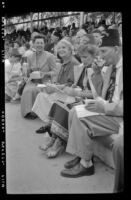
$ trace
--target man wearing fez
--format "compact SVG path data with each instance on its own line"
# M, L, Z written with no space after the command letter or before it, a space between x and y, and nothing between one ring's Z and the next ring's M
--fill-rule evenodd
M69 136L66 151L71 154L75 155L74 159L64 164L65 169L61 172L61 176L74 178L75 177L86 176L93 175L95 171L94 167L93 158L93 138L104 136L108 136L112 134L118 134L120 126L120 124L123 120L123 81L122 77L123 73L122 68L122 51L120 45L119 39L119 35L118 31L114 29L109 29L104 37L100 49L101 58L105 60L105 65L109 66L104 76L101 97L98 97L94 100L90 100L89 104L85 104L85 108L89 111L99 113L92 116L87 116L79 118L77 114L75 106L70 113L69 118ZM94 83L95 87L95 80ZM97 84L96 89L97 91Z

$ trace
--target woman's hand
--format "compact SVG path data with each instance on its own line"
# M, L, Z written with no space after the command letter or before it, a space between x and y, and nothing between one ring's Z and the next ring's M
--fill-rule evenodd
M104 106L104 101L98 100L93 100L89 101L87 105L84 107L88 110L94 112L105 113Z
M80 102L84 100L83 99L82 97L77 97L79 96L75 97L76 102Z
M51 87L51 85L47 84L45 90L48 94L51 94L55 92L56 90L56 88L55 87Z

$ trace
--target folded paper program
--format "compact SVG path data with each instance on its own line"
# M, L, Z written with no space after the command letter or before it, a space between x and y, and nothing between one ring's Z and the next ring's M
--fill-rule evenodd
M41 88L45 88L47 86L44 84L38 84L37 87Z
M94 112L88 111L85 107L85 105L79 105L75 106L75 108L78 118L86 117L96 115L104 115L101 113Z

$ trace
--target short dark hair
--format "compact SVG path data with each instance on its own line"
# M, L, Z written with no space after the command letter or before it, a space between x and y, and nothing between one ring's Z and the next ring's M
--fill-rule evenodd
M26 42L25 45L26 49L30 49L30 45L29 42Z
M33 39L33 44L36 40L37 39L43 39L44 43L45 42L45 38L44 35L40 34L38 35L36 35Z
M93 56L93 57L97 56L99 51L98 47L94 46L96 45L89 44L85 44L87 45L80 45L78 49L78 52L79 56L85 55L87 52Z

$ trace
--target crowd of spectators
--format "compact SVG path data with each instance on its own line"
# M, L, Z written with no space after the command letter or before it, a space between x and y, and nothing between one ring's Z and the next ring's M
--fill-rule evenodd
M21 29L16 31L15 29L11 34L6 34L5 39L5 53L6 59L9 55L10 49L12 49L14 47L16 42L19 46L20 47L24 47L26 50L26 46L29 46L32 39L32 33L34 34L34 32L39 33L43 35L45 39L45 45L51 43L51 36L53 32L57 32L57 36L61 39L67 36L71 43L74 43L76 34L78 32L79 28L80 27L76 27L75 23L72 23L72 25L68 25L67 27L63 26L64 27L49 28L46 26L43 27L38 29L36 28L34 28L32 32L28 29L26 31ZM102 20L104 21L100 21L98 24L94 22L87 22L82 25L82 27L88 34L92 33L95 29L99 29L101 32L108 29L113 28L114 28L118 29L120 33L120 37L122 38L122 23L120 22L116 24L112 23L111 22L108 26L106 23L106 20ZM48 51L48 47L47 49L45 47L45 51L46 50Z

